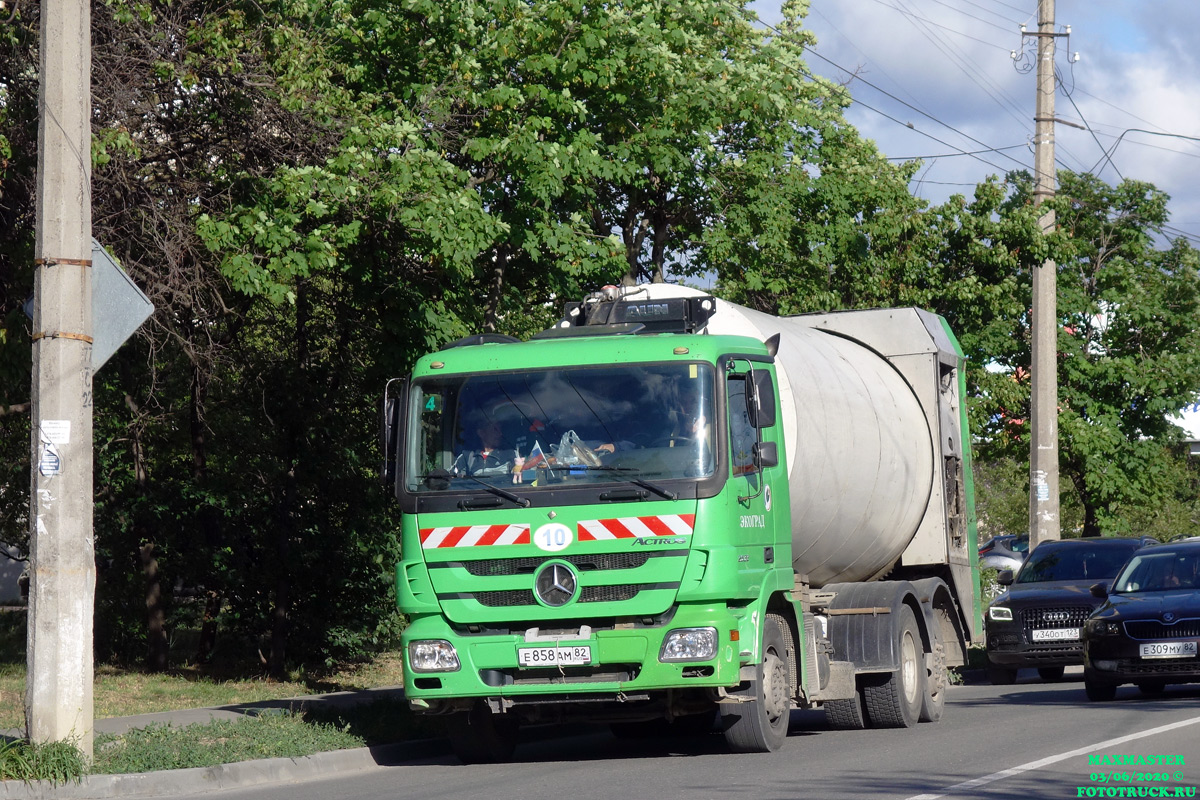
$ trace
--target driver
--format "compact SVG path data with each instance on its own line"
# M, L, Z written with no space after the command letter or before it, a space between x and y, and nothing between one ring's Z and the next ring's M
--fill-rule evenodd
M451 473L456 476L467 475L496 475L508 473L512 469L516 453L515 449L504 447L504 433L498 420L481 416L481 420L474 430L477 438L477 444L459 454L451 468Z

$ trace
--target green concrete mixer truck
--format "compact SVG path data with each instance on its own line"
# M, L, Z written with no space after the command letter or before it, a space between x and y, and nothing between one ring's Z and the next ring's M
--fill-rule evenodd
M474 335L418 360L410 377L389 381L383 399L383 480L400 501L402 557L394 572L399 608L410 620L403 634L405 692L414 711L447 716L454 751L466 762L508 759L520 724L605 722L618 733L721 731L734 752L774 751L784 744L792 708L822 708L835 728L905 727L942 717L949 667L964 663L967 644L979 637L978 573L962 351L942 317L912 307L775 317L682 286L652 284L603 290L568 306L561 322L525 341L497 334Z

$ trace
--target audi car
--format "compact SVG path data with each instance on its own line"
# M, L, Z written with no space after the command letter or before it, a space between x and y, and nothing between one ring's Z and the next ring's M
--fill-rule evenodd
M1131 683L1147 694L1160 694L1169 683L1200 683L1200 541L1186 541L1144 549L1133 556L1110 585L1102 583L1093 587L1092 592L1103 604L1084 624L1084 678L1087 697L1095 701L1113 700L1118 686Z
M1043 542L1027 558L1015 576L1011 570L1001 570L997 580L1006 590L989 604L985 617L988 676L993 684L1013 684L1020 668L1036 668L1042 680L1056 680L1062 677L1066 667L1083 664L1082 628L1086 619L1103 601L1090 593L1090 586L1111 581L1128 559L1143 546L1143 539L1114 538L1079 539Z

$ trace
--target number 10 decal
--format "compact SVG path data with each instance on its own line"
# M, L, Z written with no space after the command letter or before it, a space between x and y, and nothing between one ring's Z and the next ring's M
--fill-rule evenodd
M547 523L536 530L532 537L533 542L538 548L548 552L557 552L565 549L574 541L574 534L571 528L561 523Z

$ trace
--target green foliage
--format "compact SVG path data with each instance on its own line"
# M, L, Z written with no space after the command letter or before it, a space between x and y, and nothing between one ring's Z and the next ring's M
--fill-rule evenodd
M29 782L43 780L55 785L78 781L87 770L87 760L73 742L54 742L43 744L32 744L23 740L0 741L0 780L9 780Z
M196 724L178 727L156 723L119 736L104 734L96 736L94 761L91 772L98 774L134 773L170 769L204 767L255 759L276 758L297 758L320 752L364 746L363 738L330 724L306 722L301 714L274 710L269 710L261 715L235 720L215 720L206 724Z

